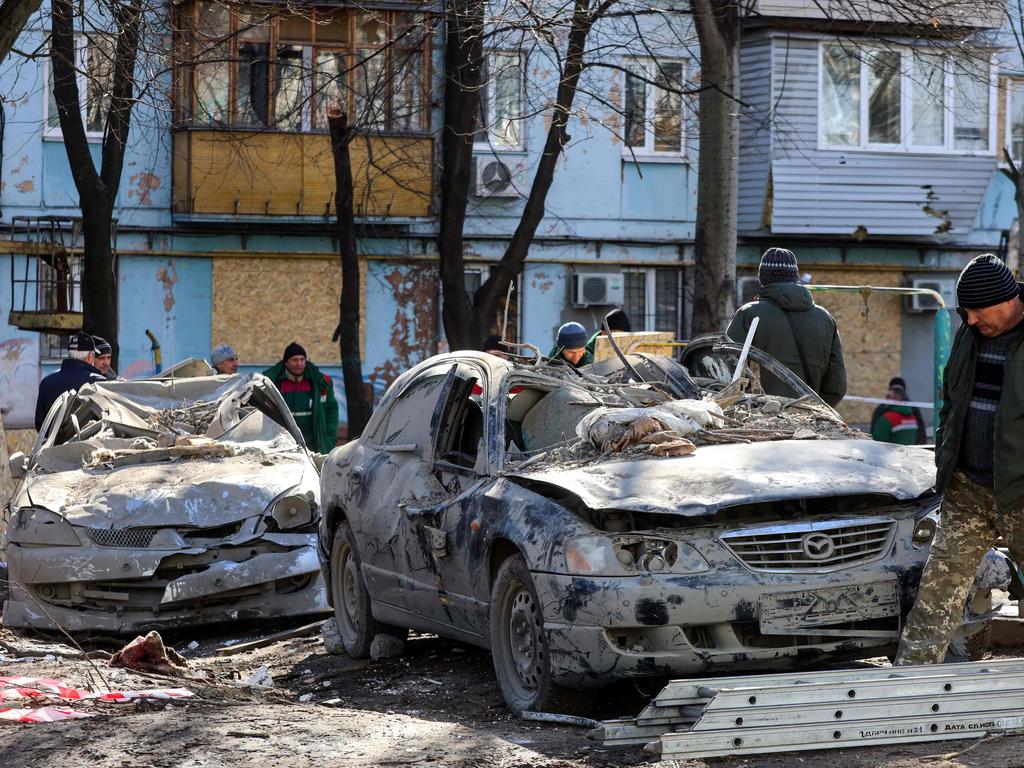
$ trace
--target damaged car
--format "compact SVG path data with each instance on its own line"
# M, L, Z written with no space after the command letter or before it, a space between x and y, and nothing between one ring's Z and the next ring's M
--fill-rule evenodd
M331 452L322 469L320 551L341 639L350 656L365 657L375 635L425 631L488 648L505 701L514 712L564 706L582 698L578 691L624 678L700 674L715 670L773 670L830 659L891 654L913 600L937 519L933 456L928 449L875 442L853 429L781 364L754 348L744 358L740 347L721 337L692 340L681 359L630 354L582 368L468 352L433 356L399 377L385 395L359 439ZM1007 583L1010 566L993 550L982 563L962 633L984 628L993 588ZM788 385L789 396L765 394L760 380L767 375Z
M17 453L10 461L19 485L5 512L3 544L11 590L3 609L3 626L124 633L156 628L317 613L329 609L316 551L316 532L320 514L318 470L287 407L274 384L260 375L194 375L214 372L201 361L156 379L91 383L61 396L50 410L29 457Z

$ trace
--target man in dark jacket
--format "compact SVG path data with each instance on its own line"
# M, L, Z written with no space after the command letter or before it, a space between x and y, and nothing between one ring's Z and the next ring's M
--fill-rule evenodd
M846 393L846 373L840 337L834 320L828 311L814 303L808 290L800 284L796 257L790 250L772 247L766 250L762 256L758 273L761 289L756 300L738 308L725 333L738 344L744 341L754 317L761 318L752 344L785 365L805 382L830 405L836 406ZM766 372L762 372L762 385L768 394L791 395L791 389Z
M105 381L106 377L96 366L96 345L93 337L85 333L77 333L69 340L69 356L63 360L59 370L43 378L39 385L35 414L35 427L39 431L50 409L59 397L66 392L77 391L84 383Z
M896 657L895 664L941 663L960 621L978 566L987 550L1001 533L1015 561L1024 563L1024 431L1019 426L1024 418L1024 316L1021 289L1008 268L992 254L986 254L973 259L962 272L957 283L958 311L966 322L957 332L944 373L940 418L935 437L936 490L943 494L938 526L920 582L916 601L907 621Z
M330 377L320 372L307 358L305 349L295 341L286 347L282 361L262 373L276 384L302 433L306 446L313 451L326 454L337 445L337 436L339 412Z

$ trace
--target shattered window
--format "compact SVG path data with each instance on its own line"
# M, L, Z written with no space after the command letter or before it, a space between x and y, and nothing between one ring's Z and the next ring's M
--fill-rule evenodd
M987 51L962 50L949 55L907 47L877 47L866 49L861 45L824 44L822 48L819 100L819 135L822 146L857 147L881 150L951 152L991 152L990 132L993 116L990 106L992 55Z
M384 421L383 435L381 442L386 445L414 444L421 448L428 445L430 421L448 373L444 374L433 376L416 382L399 397L392 406Z
M1006 110L1006 129L1007 133L1006 144L1010 149L1012 158L1018 162L1024 155L1024 81L1017 79L1011 79L1007 81L1006 94L1007 101Z
M521 135L524 63L521 52L507 52L491 51L484 58L483 86L479 100L480 119L476 139L476 143L505 148L521 147Z
M230 31L230 16L227 8L212 2L205 2L200 5L195 45L196 69L196 104L195 119L201 124L226 124L229 117L230 54L225 40Z
M683 108L684 64L679 61L656 59L640 59L625 62L624 141L626 155L637 154L680 154L684 151L683 132Z
M237 99L233 122L240 125L253 126L268 126L269 110L270 50L269 37L269 27L266 16L258 13L239 13L236 47Z
M277 49L274 89L275 126L283 130L302 130L303 105L308 101L305 97L304 48L300 45L279 45Z
M115 40L112 36L103 33L75 38L75 58L73 65L75 69L79 98L85 100L82 104L82 115L87 137L98 137L103 135L113 84L113 63ZM45 131L47 135L56 136L62 135L56 102L53 92L53 70L52 62L48 68L48 78L46 92L46 112Z

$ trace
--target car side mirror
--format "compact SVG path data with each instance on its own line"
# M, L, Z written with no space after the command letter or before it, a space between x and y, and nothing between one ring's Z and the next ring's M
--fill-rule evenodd
M19 451L11 455L9 459L9 468L12 478L16 480L23 478L27 471L28 467L28 458L23 452Z

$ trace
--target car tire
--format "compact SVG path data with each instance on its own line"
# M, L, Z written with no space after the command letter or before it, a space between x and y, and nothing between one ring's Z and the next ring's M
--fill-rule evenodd
M500 567L491 590L490 627L490 641L494 667L499 686L508 707L516 716L525 711L556 711L578 713L583 711L589 703L583 693L562 688L552 682L550 653L543 627L543 612L531 575L522 556L516 555L505 560Z
M356 659L364 659L370 657L370 647L375 635L380 633L385 629L372 617L369 596L362 573L361 563L350 526L344 520L336 528L331 550L330 573L335 620L342 645L349 656Z

